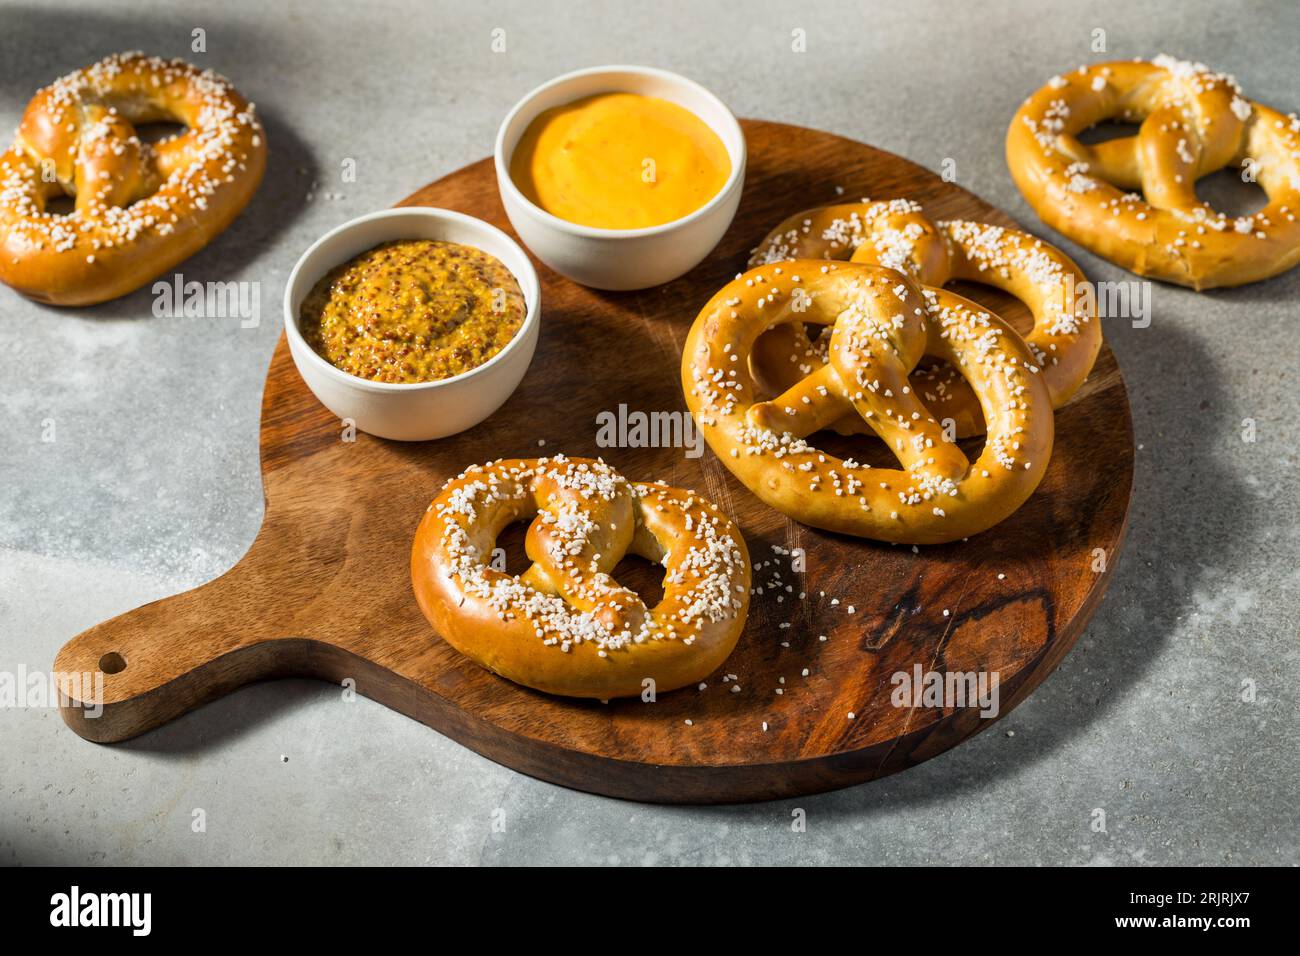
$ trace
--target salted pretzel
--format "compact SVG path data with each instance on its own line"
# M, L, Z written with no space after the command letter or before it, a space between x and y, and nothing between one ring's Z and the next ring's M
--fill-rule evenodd
M1030 309L1035 325L1025 338L1055 408L1065 403L1084 382L1094 363L1103 339L1094 296L1082 295L1085 277L1069 257L1043 240L1019 230L965 220L931 221L918 203L903 199L824 206L792 215L774 229L751 254L750 266L792 259L830 259L881 265L904 273L925 287L942 287L956 279L993 286L1018 298ZM769 391L785 391L810 372L826 364L828 337L811 340L803 323L791 322L776 326L755 343L752 365L759 384ZM940 421L952 421L957 437L976 435L984 430L979 400L971 387L952 365L941 363L919 366L910 377L912 387ZM871 431L861 417L851 412L829 426L844 435Z
M1161 54L1152 61L1102 63L1057 76L1023 103L1007 131L1006 154L1013 180L1044 221L1092 251L1136 273L1198 289L1245 284L1276 275L1300 263L1300 120L1245 98L1233 77ZM1253 177L1268 195L1269 203L1253 215L1229 218L1197 199L1196 180L1226 166L1239 167L1244 178ZM1108 120L1141 124L1138 134L1085 146L1077 137L1088 128Z
M687 403L711 448L743 483L769 505L803 523L833 531L899 543L940 543L986 530L1012 513L1033 493L1046 470L1054 436L1051 401L1033 355L1018 334L1000 318L950 291L920 286L902 272L874 265L793 259L754 267L721 289L700 312L686 340L681 374ZM748 361L754 342L768 327L789 322L833 324L827 362L771 401L757 401ZM926 354L948 361L971 384L980 401L987 432L984 450L972 464L909 383L909 375ZM855 411L892 451L903 469L876 468L837 458L810 445L804 438L851 411Z
M229 225L255 192L265 169L266 141L253 109L224 78L182 62L125 52L63 77L37 93L24 112L13 146L0 157L0 280L34 299L58 305L86 305L126 294L195 253ZM139 139L134 124L174 122L189 128L151 145ZM48 208L55 196L75 196L74 211L63 215Z
M433 626L449 643L484 667L525 686L560 695L602 699L643 694L649 678L658 692L698 682L728 658L743 629L749 602L750 563L743 537L721 510L692 492L656 483L629 482L603 461L555 456L550 458L502 460L470 468L446 484L430 506L416 533L412 554L412 578L418 603ZM625 554L636 554L666 567L663 600L652 609L610 575ZM524 547L533 564L519 577L491 567L490 560L498 536L510 523L531 518Z

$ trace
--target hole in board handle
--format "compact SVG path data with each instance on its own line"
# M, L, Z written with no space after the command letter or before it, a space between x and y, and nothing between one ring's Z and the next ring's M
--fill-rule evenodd
M127 665L125 658L119 652L107 652L99 660L98 665L100 670L106 674L110 675L119 673L125 669Z

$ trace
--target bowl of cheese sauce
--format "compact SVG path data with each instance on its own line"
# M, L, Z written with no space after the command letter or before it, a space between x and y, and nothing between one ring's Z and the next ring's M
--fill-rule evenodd
M694 267L712 250L733 220L743 187L746 153L744 134L734 116L716 96L687 78L648 67L616 66L580 70L547 82L524 97L503 121L496 141L495 160L499 190L511 224L532 252L554 270L582 284L609 290L640 289L670 281Z

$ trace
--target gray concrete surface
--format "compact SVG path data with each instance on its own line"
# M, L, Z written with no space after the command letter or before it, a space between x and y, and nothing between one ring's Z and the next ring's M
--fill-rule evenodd
M1299 271L1243 290L1202 294L1158 285L1149 329L1114 320L1106 330L1130 386L1139 452L1128 549L1111 591L1078 647L1029 701L987 733L912 771L866 787L791 802L717 809L643 807L565 791L501 768L368 700L344 705L334 687L298 680L248 688L130 744L99 748L74 736L51 709L0 709L0 863L710 863L1103 864L1300 863L1296 718L1300 710L1297 365ZM190 58L228 74L262 109L273 151L269 175L255 203L217 243L180 267L188 278L260 281L265 309L260 327L242 330L234 320L154 319L148 289L98 308L60 313L0 289L0 671L47 669L66 638L106 617L213 577L239 559L262 520L257 450L259 391L280 323L277 304L293 260L319 233L489 153L499 118L526 89L562 71L603 62L642 62L684 72L715 90L739 113L825 128L896 152L933 169L954 158L958 181L1070 250L1093 279L1126 279L1125 273L1042 228L1012 185L1002 160L1002 133L1019 100L1058 71L1092 60L1093 30L1105 29L1109 59L1173 52L1236 74L1250 96L1289 112L1300 107L1295 60L1300 14L1294 4L957 2L766 4L628 3L159 3L0 3L0 127L11 128L36 86L113 50L138 48ZM189 53L193 29L206 30L207 53ZM807 30L807 53L790 51L793 29ZM356 160L357 182L339 182L341 162ZM791 832L793 808L807 810L807 832ZM505 29L507 52L491 52L491 30ZM1243 419L1256 422L1257 442L1242 441ZM206 832L192 832L195 808L206 811ZM1258 688L1253 703L1241 700L1244 680ZM1100 807L1107 833L1089 827Z

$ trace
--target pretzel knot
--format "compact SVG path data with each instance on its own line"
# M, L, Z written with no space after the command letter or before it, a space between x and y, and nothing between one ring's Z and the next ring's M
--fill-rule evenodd
M656 484L629 482L600 460L555 458L502 460L473 468L447 483L430 506L416 534L412 556L412 576L418 603L436 630L457 649L485 667L521 684L560 695L603 699L642 694L648 677L659 692L671 690L707 677L730 654L743 628L749 600L750 567L745 542L730 520L713 505L692 492ZM610 575L626 554L634 554L665 566L664 597L653 609ZM490 564L497 537L510 523L529 519L525 549L533 565L515 577Z
M0 280L36 299L62 305L90 304L122 295L154 278L201 248L232 221L258 187L265 165L265 139L252 107L222 78L184 63L129 53L116 55L62 78L37 93L27 107L11 148L0 157ZM135 123L182 123L187 130L153 144L145 142L136 134ZM66 215L50 210L50 201L59 196L74 197L74 210Z
M738 478L769 505L802 522L829 530L900 543L936 543L954 540L987 529L1015 511L1035 489L1046 470L1054 433L1051 400L1033 355L1018 334L999 317L946 290L919 287L901 272L878 266L795 259L756 267L722 288L702 310L687 337L682 372L687 403L711 447ZM833 325L827 362L771 401L757 401L748 361L755 341L766 328L794 321ZM910 385L909 376L926 353L949 362L970 383L982 409L988 437L977 461L971 463ZM852 410L889 446L903 469L873 468L820 451L803 439Z
M1064 405L1083 383L1094 363L1103 339L1094 296L1080 296L1086 278L1069 257L1048 243L1019 230L965 220L931 221L915 201L896 200L828 205L792 215L776 227L752 253L751 266L791 259L829 259L881 265L904 273L921 285L937 288L958 280L993 286L1020 299L1029 308L1035 323L1025 339L1055 408ZM778 324L756 341L752 368L760 385L770 391L785 391L814 369L827 364L828 336L810 339L802 322ZM957 437L967 437L984 432L980 402L973 389L951 364L926 364L911 372L910 385L940 421L952 421ZM850 414L829 425L840 434L866 433L871 430L859 415Z
M1294 215L1300 202L1300 120L1245 98L1233 77L1163 55L1150 62L1110 62L1059 75L1023 103L1007 132L1006 152L1011 174L1028 201L1046 222L1085 247L1137 273L1199 289L1238 285L1271 277L1300 263L1300 227ZM1269 203L1255 214L1230 219L1196 197L1196 180L1226 166L1241 167L1242 177L1256 180L1268 196ZM1077 137L1085 130L1108 119L1140 124L1138 134L1085 146Z

